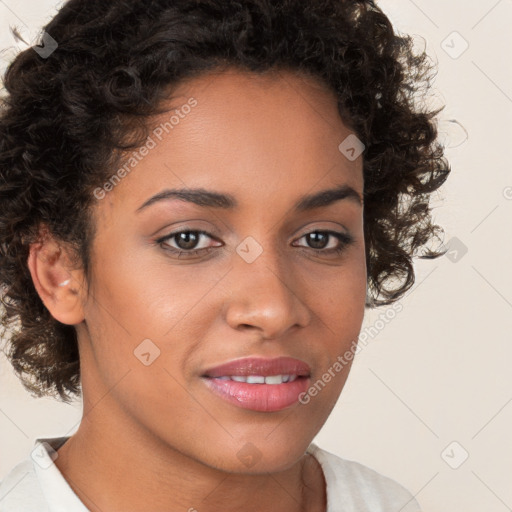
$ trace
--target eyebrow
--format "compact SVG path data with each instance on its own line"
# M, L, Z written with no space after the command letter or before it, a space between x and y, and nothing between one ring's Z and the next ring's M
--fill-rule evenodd
M214 192L201 188L190 189L189 187L182 189L166 189L148 199L135 211L138 212L160 201L175 199L192 203L202 207L207 207L227 209L235 209L239 205L237 200L234 196L230 194ZM335 188L323 190L315 193L303 196L294 204L294 210L300 212L328 206L338 201L346 199L351 200L362 206L363 204L363 199L359 193L352 187L345 184Z

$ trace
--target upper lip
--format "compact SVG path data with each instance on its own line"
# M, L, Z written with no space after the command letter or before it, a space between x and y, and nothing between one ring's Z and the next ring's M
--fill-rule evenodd
M202 376L207 377L238 376L260 375L261 376L286 375L309 376L311 369L309 365L301 360L289 357L281 357L270 359L258 357L251 357L234 360L206 370Z

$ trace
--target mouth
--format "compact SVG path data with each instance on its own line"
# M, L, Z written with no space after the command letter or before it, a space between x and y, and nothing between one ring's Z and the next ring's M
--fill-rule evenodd
M296 374L292 375L284 375L281 374L277 375L271 375L267 376L257 375L248 375L246 376L238 375L215 377L211 377L223 381L227 380L231 380L237 382L243 382L249 384L263 384L276 385L285 383L292 382L300 377Z
M300 394L309 387L310 377L310 367L303 361L288 357L281 357L274 359L252 358L239 359L207 370L202 377L209 390L213 392L216 396L237 407L262 412L276 412L290 407L297 404Z

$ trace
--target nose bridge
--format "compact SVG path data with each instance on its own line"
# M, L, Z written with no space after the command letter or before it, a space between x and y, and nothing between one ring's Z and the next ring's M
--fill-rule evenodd
M236 248L237 257L234 263L239 273L247 277L248 281L257 287L267 287L276 288L272 291L283 293L286 289L286 295L292 292L287 285L289 275L292 271L292 267L285 260L286 256L280 246L276 243L268 235L264 237L259 236L260 243L257 239L252 236L246 237Z
M293 277L293 267L286 260L286 255L280 246L272 241L269 236L265 236L262 244L252 236L248 236L237 246L232 268L233 290L227 312L227 320L233 328L238 328L242 325L250 325L265 332L265 337L278 337L295 324L304 325L308 320L307 309L300 297L300 291L295 290L297 282Z

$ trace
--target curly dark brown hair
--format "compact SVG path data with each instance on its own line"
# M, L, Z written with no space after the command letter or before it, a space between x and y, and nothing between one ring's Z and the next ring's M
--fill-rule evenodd
M91 214L95 201L92 191L103 184L127 149L139 147L147 135L149 116L160 112L172 86L210 70L237 69L258 73L286 69L316 77L337 93L339 115L365 145L363 160L364 186L364 223L369 292L366 307L390 304L402 296L414 283L413 257L434 258L445 252L426 248L443 230L433 223L429 203L432 193L442 185L451 170L437 137L436 117L440 110L430 110L418 104L417 97L431 88L434 67L424 51L415 51L411 36L397 33L383 11L369 0L125 0L69 0L44 29L59 45L48 57L30 48L17 55L4 73L5 94L0 120L0 283L2 287L2 334L9 350L5 352L26 389L36 396L54 395L66 402L81 392L79 354L75 327L57 322L43 304L34 287L27 264L30 244L38 240L40 227L44 224L57 239L70 246L88 277L90 249L94 234Z

